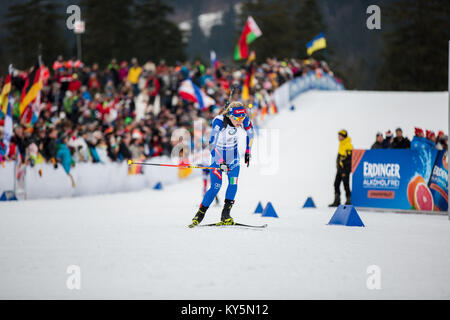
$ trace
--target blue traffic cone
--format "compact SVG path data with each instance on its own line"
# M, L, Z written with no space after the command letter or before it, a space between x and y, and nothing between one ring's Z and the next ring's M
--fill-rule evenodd
M259 214L263 212L263 210L264 210L262 205L261 202L258 202L258 204L254 212L255 214Z
M275 211L275 210L272 205L271 202L268 202L267 206L265 208L262 213L262 217L271 217L278 218L278 216Z
M339 205L329 222L328 225L335 225L356 226L365 227L365 226L358 214L355 208L351 205Z
M8 190L3 192L0 197L0 201L16 201L18 200L14 192L15 191L10 191Z
M312 198L313 197L308 197L303 206L303 208L316 208L316 206Z
M153 189L156 190L162 190L163 186L162 188L162 183L160 182L158 182L154 187Z

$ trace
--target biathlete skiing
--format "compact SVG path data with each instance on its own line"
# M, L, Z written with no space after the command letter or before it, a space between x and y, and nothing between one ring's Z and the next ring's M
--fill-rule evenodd
M245 163L248 167L250 163L251 155L251 148L253 140L254 132L252 123L247 115L245 107L242 102L234 101L224 108L220 114L213 119L212 128L209 144L211 155L211 167L213 168L210 172L210 187L204 196L199 208L189 227L191 228L201 223L209 207L220 190L225 173L228 178L228 184L225 196L225 201L221 216L221 221L215 225L234 225L235 223L230 215L237 191L238 178L240 169L240 159L238 149L238 129L243 128L247 135L246 140Z

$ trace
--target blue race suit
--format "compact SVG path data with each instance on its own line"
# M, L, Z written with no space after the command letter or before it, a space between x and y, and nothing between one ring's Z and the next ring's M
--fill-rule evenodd
M226 192L225 199L230 200L234 200L237 190L237 184L240 167L238 147L238 128L234 127L229 119L221 115L214 117L212 125L212 130L209 142L211 150L212 162L210 166L214 168L210 173L210 178L211 184L203 199L202 204L205 207L209 207L222 186L222 172L218 169L220 163L224 162L229 166L228 177L228 186ZM247 134L246 141L246 152L250 153L253 140L253 126L249 118L246 115L243 123L243 127Z

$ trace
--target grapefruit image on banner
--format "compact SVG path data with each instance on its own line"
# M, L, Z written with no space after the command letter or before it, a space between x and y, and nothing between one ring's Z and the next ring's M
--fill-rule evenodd
M414 207L414 203L415 191L417 184L421 182L421 183L425 183L425 181L421 175L416 175L409 181L407 189L407 197L410 204L412 208Z
M431 211L435 208L434 207L433 197L431 192L427 185L423 182L419 182L416 186L414 193L414 207L417 210Z
M415 210L420 210L431 211L434 209L433 196L424 179L421 175L417 175L412 178L408 184L407 191L407 197L412 209Z

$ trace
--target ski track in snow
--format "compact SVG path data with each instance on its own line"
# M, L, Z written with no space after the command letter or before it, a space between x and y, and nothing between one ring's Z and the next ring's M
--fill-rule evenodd
M354 138L354 148L368 148L382 122L383 113L391 106L384 104L371 116L372 120L364 124L341 119L337 108L345 104L339 93L320 94L320 103L329 106L320 112L315 111L319 103L318 94L311 93L296 101L296 112L284 111L266 124L268 128L278 130L281 138L279 149L279 167L275 175L263 175L258 160L258 141L254 149L255 160L249 168L242 166L236 202L231 214L237 222L252 224L269 224L268 228L262 230L211 228L187 228L201 201L202 179L196 178L166 187L162 191L152 190L66 199L0 203L0 299L6 299L264 299L450 299L450 223L445 216L359 211L366 228L327 225L335 209L325 207L332 200L335 157L337 150L337 130L345 127ZM432 126L446 128L447 117L427 116L416 107L408 117L400 105L401 120L386 119L387 125L403 126L407 133L415 125ZM69 265L78 265L81 269L81 290L69 290L66 286ZM252 213L259 201L271 201L280 218L265 218ZM379 266L381 273L381 290L368 290L366 283L369 276L366 269L371 265ZM211 206L203 223L219 221L226 186L225 182L220 193L220 206ZM361 107L358 94L351 92L349 108L356 119L369 112ZM302 204L310 194L315 201L318 209L301 209ZM379 96L374 95L370 103L380 106ZM440 103L441 93L429 96ZM409 101L420 100L413 96Z

